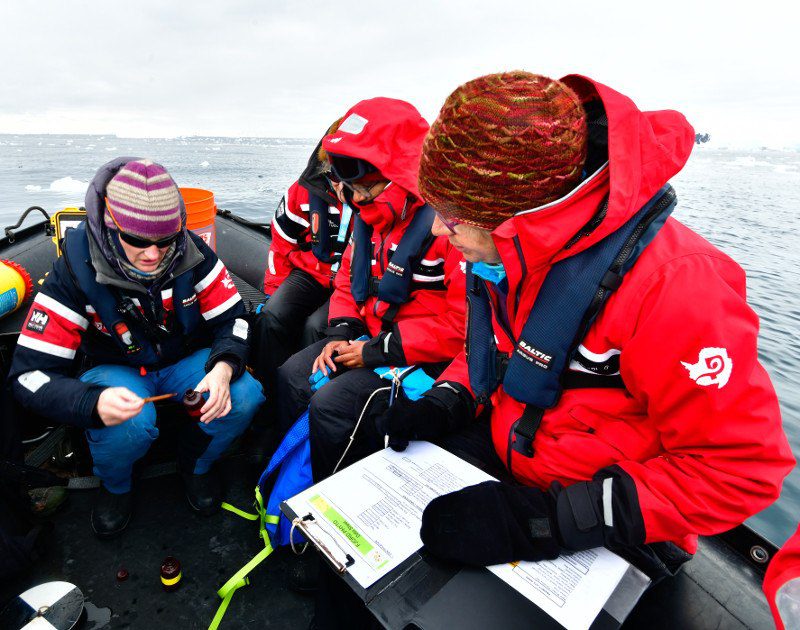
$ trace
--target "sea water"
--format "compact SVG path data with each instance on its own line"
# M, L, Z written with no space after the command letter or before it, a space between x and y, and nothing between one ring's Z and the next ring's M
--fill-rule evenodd
M796 455L800 457L800 344L796 341L800 319L800 243L796 234L800 226L800 153L793 151L728 149L711 144L697 146L685 169L673 180L680 201L674 215L738 261L748 273L748 300L761 319L759 344L760 358L773 380L780 399L784 425ZM166 166L180 186L206 188L214 192L218 206L254 220L268 221L285 190L298 177L317 141L309 139L227 138L126 139L113 136L0 135L0 227L13 224L24 209L35 204L51 212L66 206L82 206L86 187L99 166L116 156L150 157ZM800 517L800 473L794 471L785 484L779 502L750 520L751 526L779 545L793 532ZM746 461L741 474L747 478Z

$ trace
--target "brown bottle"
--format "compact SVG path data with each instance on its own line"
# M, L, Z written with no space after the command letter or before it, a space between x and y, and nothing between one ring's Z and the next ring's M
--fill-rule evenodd
M165 558L161 566L160 573L162 585L165 591L170 592L176 590L179 586L182 575L180 562L174 557L170 556Z
M205 403L205 401L200 393L192 389L187 389L182 400L188 414L194 418L200 418L202 415L201 409Z

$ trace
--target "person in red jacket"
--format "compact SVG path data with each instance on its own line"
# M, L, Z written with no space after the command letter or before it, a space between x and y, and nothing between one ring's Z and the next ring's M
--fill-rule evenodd
M800 527L783 546L770 562L764 579L763 588L778 630L800 628Z
M570 75L559 81L521 71L485 76L459 87L446 101L425 142L419 175L420 193L439 213L432 232L446 238L470 260L476 294L487 290L492 309L479 330L470 319L467 347L441 376L429 395L414 403L402 398L377 420L394 439L434 439L460 424L473 436L471 458L512 483L488 482L433 500L423 513L421 538L435 555L476 565L557 557L561 552L604 545L637 564L655 580L672 573L696 551L697 537L726 531L775 501L794 460L782 427L776 393L757 355L758 319L745 300L745 273L733 260L674 218L668 217L630 269L602 277L601 293L613 293L564 355L560 395L550 407L531 411L523 400L532 393L511 368L513 363L532 379L548 372L560 357L543 345L530 345L526 324L549 275L558 265L609 239L650 202L673 194L664 186L686 163L693 145L694 130L680 113L672 111L641 112L628 97L584 76ZM480 372L478 349L494 343L499 369L497 381L478 400L474 375ZM527 445L520 429L523 424L532 428ZM483 408L488 422L471 421ZM568 309L554 315L566 319Z
M326 177L330 165L320 141L298 181L291 185L279 203L272 220L272 238L264 278L264 292L268 297L254 322L253 360L254 374L264 385L266 391L273 401L265 412L274 413L279 392L276 383L278 367L297 351L323 338L328 318L328 301L333 289L333 280L351 232L351 208L341 205L333 186ZM325 133L334 133L341 120L337 120Z
M310 405L312 471L317 480L329 475L339 462L358 419L373 391L389 384L375 373L374 367L420 365L435 378L455 356L463 344L464 316L464 274L460 266L461 256L444 238L430 235L434 211L425 205L415 185L422 143L429 126L412 105L396 99L376 98L362 101L348 111L337 131L325 137L322 145L331 158L332 174L356 216L352 244L346 248L330 302L328 337L295 354L279 368L279 422L286 429ZM353 461L371 450L383 447L384 436L364 434L350 450L346 461ZM311 397L309 376L318 370L334 378Z

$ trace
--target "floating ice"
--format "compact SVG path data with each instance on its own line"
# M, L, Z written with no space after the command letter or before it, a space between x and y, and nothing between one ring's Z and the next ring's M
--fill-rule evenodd
M210 165L208 161L204 161L200 163L199 166L203 168L207 168Z
M39 185L25 185L25 190L29 192L40 192L43 188Z
M758 160L753 156L738 156L732 161L726 162L726 164L734 166L754 167L755 166L773 166L770 162L762 160Z
M776 165L773 170L776 173L786 173L793 172L797 170L794 165L784 164Z
M84 193L89 185L88 182L84 182L74 179L70 176L61 178L54 181L50 184L49 189L51 192L55 192L69 194L80 193Z

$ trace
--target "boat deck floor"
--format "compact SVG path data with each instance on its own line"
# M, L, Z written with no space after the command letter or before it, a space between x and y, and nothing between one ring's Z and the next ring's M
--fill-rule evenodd
M126 532L109 542L96 539L89 525L93 491L71 490L69 499L54 518L55 525L47 554L26 574L0 589L0 604L30 587L49 580L66 580L80 587L88 601L88 620L82 630L141 628L207 628L221 602L215 591L262 548L256 524L223 510L209 518L192 514L185 500L180 479L175 473L139 481L135 491L135 511ZM717 629L773 628L766 602L758 587L761 578L729 548L717 539L702 539L698 554L675 579L665 581L646 592L623 627L653 630L678 628ZM224 630L238 628L307 628L313 615L313 598L295 593L286 584L292 551L281 547L251 573L251 585L237 591L220 626ZM225 485L224 499L241 508L250 509L256 473L245 465L244 457L239 455L223 460L218 466ZM183 573L180 589L171 593L163 591L158 574L162 560L171 554L181 561ZM122 567L130 574L126 581L118 582L115 574Z
M263 547L256 524L223 510L208 518L191 513L185 498L180 478L175 474L141 481L136 488L134 514L125 532L117 538L106 541L98 540L91 531L89 520L93 491L71 491L70 498L55 518L56 526L45 557L27 574L19 578L0 595L0 602L39 583L52 580L66 580L78 586L92 605L85 630L140 628L207 628L221 602L216 590ZM287 587L285 576L291 550L279 549L251 573L251 585L239 590L234 596L220 628L307 628L313 613L313 598L298 595ZM255 484L245 484L248 475L241 457L223 461L219 466L224 482L226 501L249 511ZM162 560L170 554L180 560L183 572L180 588L170 594L162 589L159 571ZM115 575L122 566L130 573L126 581L118 582Z

